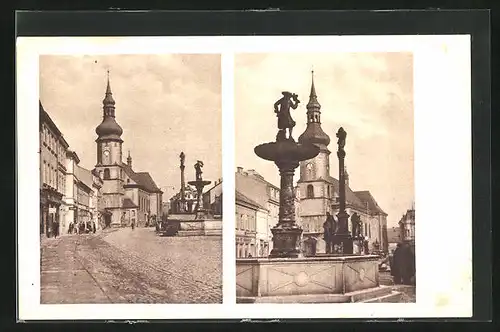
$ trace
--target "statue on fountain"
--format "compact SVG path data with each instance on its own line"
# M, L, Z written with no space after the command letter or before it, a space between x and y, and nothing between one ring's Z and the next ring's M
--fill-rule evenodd
M195 164L194 166L196 174L196 181L202 181L202 168L204 165L202 161L198 160Z
M361 226L362 224L360 216L355 212L354 212L350 219L351 219L352 231L352 237L355 238L359 238L361 235Z
M326 253L329 254L335 253L334 252L335 238L335 234L337 230L337 223L334 218L329 212L326 213L327 217L326 220L323 224L324 232L324 239L326 246Z
M283 97L277 101L274 105L274 111L278 119L278 128L279 130L276 139L278 141L287 140L285 139L293 140L292 134L293 128L296 124L296 123L291 116L290 108L295 109L297 108L299 103L298 95L287 91L282 92ZM286 129L288 129L288 139L286 136Z

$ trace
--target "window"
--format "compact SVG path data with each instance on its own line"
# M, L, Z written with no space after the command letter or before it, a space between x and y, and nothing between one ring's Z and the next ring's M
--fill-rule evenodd
M313 185L309 184L307 187L307 198L314 198L314 189Z
M327 196L330 197L331 195L330 190L330 186L328 186L327 189Z
M105 180L109 180L110 178L110 171L107 167L104 171L104 178Z

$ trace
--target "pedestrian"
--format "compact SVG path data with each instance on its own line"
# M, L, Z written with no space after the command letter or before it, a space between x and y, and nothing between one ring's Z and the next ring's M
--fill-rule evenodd
M73 230L73 222L70 222L68 228L68 234L72 234Z
M96 233L96 225L94 221L92 223L92 227L93 233Z
M135 223L136 222L132 221L131 226L132 230L136 229L135 228Z
M396 250L394 251L393 260L393 266L391 266L391 274L393 275L395 284L401 284L410 285L415 272L415 262L414 255L411 249L408 244L404 243L398 243Z
M405 285L410 285L412 277L415 275L415 258L413 253L410 247L406 242L402 247L402 266L401 274L402 282Z
M53 230L53 234L54 238L57 238L58 232L58 224L57 222L53 222L52 224L53 228L52 226Z

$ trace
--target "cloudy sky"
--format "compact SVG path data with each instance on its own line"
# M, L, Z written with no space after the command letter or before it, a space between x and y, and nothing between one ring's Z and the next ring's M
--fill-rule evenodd
M182 150L186 155L186 180L194 179L194 164L198 159L204 161L204 178L214 181L222 177L221 122L221 78L220 55L199 54L195 55L121 55L99 56L40 56L40 99L44 107L64 135L71 148L78 153L83 167L92 169L96 162L95 128L102 122L102 102L106 88L107 72L109 68L111 86L116 105L116 120L123 129L123 155L125 159L130 149L135 172L146 171L150 173L159 187L165 192L165 200L180 188L179 154Z
M311 70L314 69L315 86L321 108L322 129L331 137L330 174L338 179L338 160L336 156L336 132L341 125L347 132L345 163L350 177L350 187L354 190L369 190L388 215L388 225L393 226L414 200L413 95L413 59L411 53L340 53L318 54L275 54L239 54L235 58L236 165L248 169L254 169L275 185L280 183L276 166L272 163L258 158L252 150L256 145L274 140L277 130L277 119L273 111L273 103L281 97L281 91L287 90L298 94L301 103L297 109L292 111L292 116L297 123L293 136L297 139L306 128L306 105L308 101L311 83ZM295 180L299 180L297 169Z

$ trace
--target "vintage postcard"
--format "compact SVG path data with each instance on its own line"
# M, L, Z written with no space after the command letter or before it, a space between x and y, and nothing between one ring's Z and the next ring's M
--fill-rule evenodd
M17 39L17 93L18 173L30 176L19 177L18 252L19 319L217 319L467 317L472 316L471 117L471 41L468 35L407 36L83 37L25 37Z

